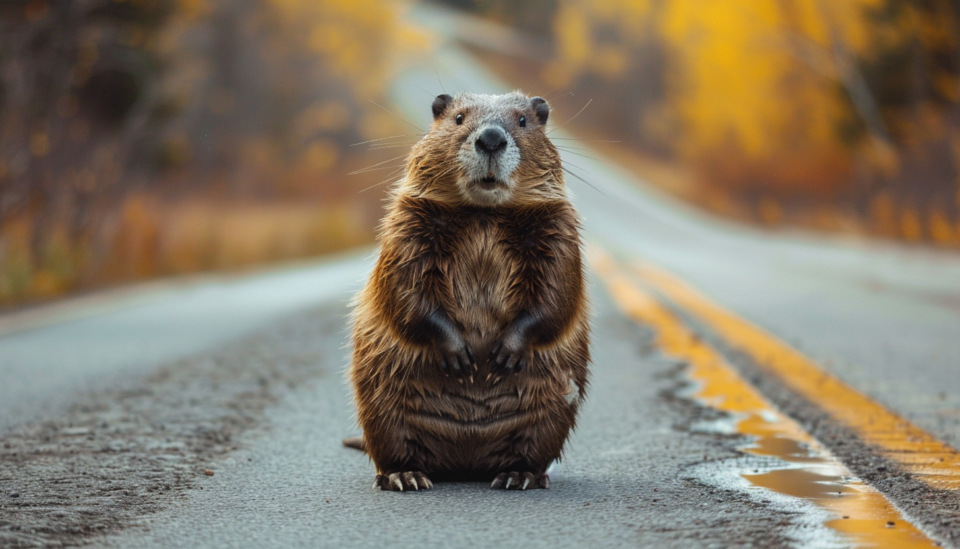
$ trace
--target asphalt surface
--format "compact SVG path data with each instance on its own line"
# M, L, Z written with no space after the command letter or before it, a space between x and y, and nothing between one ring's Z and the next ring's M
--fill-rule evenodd
M439 484L430 493L400 494L371 491L374 469L363 454L340 446L341 438L358 433L342 372L347 363L346 304L371 266L370 252L278 271L168 285L91 306L0 337L0 547L92 544L107 547L438 547L465 546L542 547L846 547L853 543L824 524L832 517L807 500L743 486L736 471L770 467L772 458L739 452L748 441L727 430L708 427L725 418L691 400L683 365L656 350L651 329L627 319L591 272L594 321L592 383L580 422L549 490L500 493L480 484ZM951 253L790 233L767 233L715 220L665 198L632 175L609 164L577 157L575 162L598 191L574 179L567 181L585 221L585 237L623 260L639 258L670 270L720 303L798 348L842 379L956 448L960 441L960 256ZM419 10L411 15L438 34L442 46L428 64L410 66L395 79L393 94L400 113L413 124L426 126L438 71L446 91L501 92L509 89L443 35L455 28L442 12ZM950 545L960 528L942 513L956 509L951 494L925 493L907 479L893 477L876 483L924 532ZM767 396L807 426L821 417L769 380L757 379ZM835 451L857 474L874 463L870 449L854 445L849 452Z
M44 412L59 411L72 403L76 394L134 379L158 365L188 356L262 327L279 318L335 299L345 299L345 288L360 288L367 250L337 258L272 270L259 276L214 276L185 279L147 285L116 296L85 300L82 305L24 319L23 324L34 329L19 331L16 323L9 323L6 334L0 330L0 428L17 425Z

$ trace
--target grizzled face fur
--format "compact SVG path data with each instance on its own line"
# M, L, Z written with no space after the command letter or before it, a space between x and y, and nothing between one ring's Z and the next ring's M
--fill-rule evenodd
M559 155L544 131L550 112L549 104L540 97L530 98L518 92L501 95L458 94L455 98L445 94L436 97L432 106L434 121L430 131L414 149L408 174L423 185L431 187L427 192L434 196L455 194L460 201L479 206L498 206L529 193L543 195L562 187Z

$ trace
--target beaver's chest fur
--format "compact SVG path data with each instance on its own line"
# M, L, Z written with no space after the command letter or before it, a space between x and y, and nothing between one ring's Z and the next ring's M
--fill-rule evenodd
M358 409L367 449L382 474L410 470L421 471L434 478L486 478L504 471L529 471L539 474L559 455L585 390L588 355L587 325L576 215L566 202L516 208L449 207L426 200L398 199L385 223L379 260L369 283L360 296L355 315L355 350L351 374L356 388ZM431 342L418 334L418 317L432 314L434 310L442 310L472 351L473 367L461 376L451 376L438 365L440 358ZM519 372L504 372L493 363L491 352L517 317L524 314L536 316L537 328L530 331L528 366Z

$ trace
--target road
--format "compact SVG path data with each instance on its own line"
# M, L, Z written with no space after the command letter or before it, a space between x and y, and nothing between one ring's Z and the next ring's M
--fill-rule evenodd
M348 361L347 304L372 264L371 251L266 272L165 282L0 323L0 457L0 546L193 547L763 547L960 546L960 464L955 449L960 443L960 256L954 253L788 232L763 232L712 218L671 200L594 153L574 161L594 187L568 180L588 241L594 321L592 383L585 408L549 491L499 492L480 484L439 484L431 492L400 494L371 491L373 468L361 453L341 447L342 437L358 433L342 372ZM440 73L446 91L502 92L510 89L450 39L459 23L442 12L419 8L411 16L438 34L441 45L431 62L411 67L394 80L392 92L399 114L417 126L429 124L429 105Z

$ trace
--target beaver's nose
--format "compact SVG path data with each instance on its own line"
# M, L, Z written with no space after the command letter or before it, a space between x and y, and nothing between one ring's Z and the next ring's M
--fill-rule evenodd
M476 142L476 148L480 151L491 155L503 150L507 144L507 139L503 130L496 127L489 127L481 132Z

